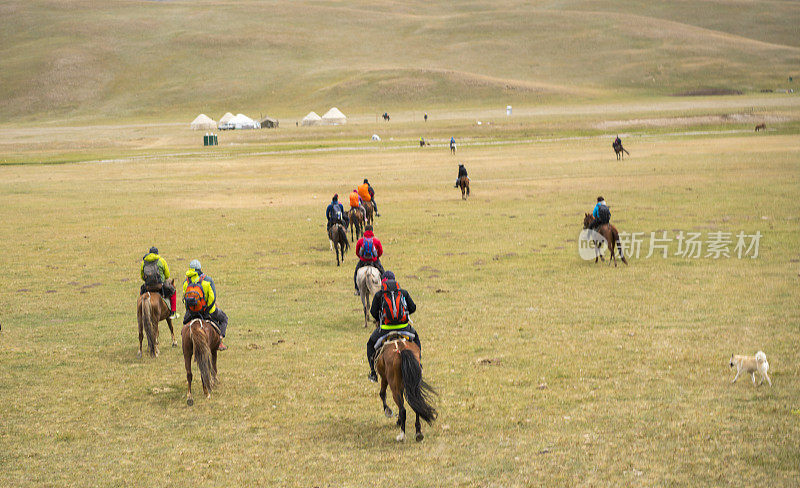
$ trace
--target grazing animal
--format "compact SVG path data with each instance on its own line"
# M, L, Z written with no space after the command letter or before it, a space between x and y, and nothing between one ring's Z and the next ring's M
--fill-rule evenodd
M341 254L341 262L343 262L345 253L349 248L349 242L345 228L340 224L338 223L331 226L328 230L328 236L337 261L337 266L340 265L339 255Z
M351 207L348 213L349 226L351 231L351 241L356 242L359 238L363 236L364 218L364 213L361 208L355 207Z
M766 125L765 123L761 123L755 126L755 130L756 132L760 130L766 130Z
M158 344L158 323L163 320L166 320L172 336L172 347L177 346L170 316L170 308L163 298L161 294L155 291L147 291L141 295L137 301L137 316L139 339L139 344L138 357L142 357L142 349L143 339L146 334L148 345L148 352L151 357L156 357L159 355ZM167 282L174 286L174 279L170 278Z
M620 259L627 265L628 264L623 252L617 229L610 223L600 225L600 226L594 230L602 236L607 243L611 256L610 266L612 260L616 268L617 265L616 259L614 254L615 246L618 250ZM588 229L595 220L591 214L586 213L583 223L583 228ZM596 242L596 256L595 261L597 264L599 258L604 260L602 252L600 248L601 244Z
M386 403L386 395L387 385L391 388L394 401L399 410L397 424L402 432L395 439L402 443L405 439L406 409L404 405L404 397L416 414L415 427L415 439L419 442L424 439L421 429L420 418L430 425L436 418L438 414L432 403L432 395L436 395L435 390L422 379L422 368L420 362L420 351L416 344L407 340L404 336L389 336L378 354L376 368L381 380L380 396L385 415L390 419L393 413Z
M765 378L771 387L771 381L767 373L769 369L769 363L764 352L759 351L753 356L732 355L729 364L731 368L736 367L737 372L731 383L736 381L742 372L751 374L754 386L759 386L763 383ZM755 374L757 371L760 375L761 381L756 385Z
M364 314L364 326L366 329L368 322L369 310L371 306L371 297L375 295L380 289L381 285L381 273L376 267L370 265L361 267L357 272L356 281L358 286L359 294L362 303Z
M200 372L202 387L206 398L210 398L210 391L217 385L217 353L221 340L217 327L210 320L195 319L184 325L181 332L183 352L188 386L187 405L192 406L194 402L191 389L192 379L191 361L193 352Z
M461 190L463 200L466 200L470 193L470 181L468 176L461 176L458 181L458 185Z
M373 219L374 209L372 201L363 201L363 205L365 209L365 221L366 225L373 225Z
M623 152L626 154L630 155L630 153L626 150L624 148L621 143L617 143L615 142L612 146L615 152L617 159L617 160L624 159L624 155Z

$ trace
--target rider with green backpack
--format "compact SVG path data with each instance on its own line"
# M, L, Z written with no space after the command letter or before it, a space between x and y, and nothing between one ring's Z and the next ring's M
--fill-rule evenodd
M370 373L368 377L369 381L378 382L374 364L375 349L383 343L382 338L391 333L399 333L409 338L421 349L421 342L418 334L409 322L409 315L416 311L416 306L407 291L399 287L393 272L387 270L383 275L381 290L374 296L371 307L370 312L379 325L372 333L367 343L367 356L370 368Z

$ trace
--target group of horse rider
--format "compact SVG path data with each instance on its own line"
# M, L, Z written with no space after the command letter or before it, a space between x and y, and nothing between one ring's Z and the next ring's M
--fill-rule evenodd
M376 217L380 217L375 200L375 193L367 178L365 178L362 184L352 191L349 196L350 209L355 208L359 210L363 216L366 216L366 210L364 206L364 202L371 202ZM327 231L335 224L340 224L346 227L348 226L347 215L337 193L333 195L331 203L326 207Z
M190 263L188 269L185 274L186 278L183 283L184 303L187 309L183 319L184 325L195 319L211 320L220 330L221 341L218 350L222 351L228 349L221 340L225 338L228 321L228 317L217 304L217 294L213 279L202 271L200 261L194 258ZM170 320L179 318L176 306L177 296L176 291L169 281L170 273L168 265L156 247L151 247L142 260L140 273L143 283L140 290L140 294L147 292L158 292L166 299L170 299Z

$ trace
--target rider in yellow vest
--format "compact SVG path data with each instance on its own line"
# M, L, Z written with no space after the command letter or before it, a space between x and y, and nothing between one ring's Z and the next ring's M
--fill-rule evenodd
M190 268L186 273L186 279L183 284L183 291L185 295L189 283L196 283L200 282L206 304L205 310L198 312L193 312L187 307L183 322L184 325L197 318L209 320L213 321L219 328L221 337L218 350L222 351L228 349L221 340L225 337L228 321L228 316L216 305L216 295L213 280L202 272L200 262L195 259L190 264Z
M164 298L169 299L171 312L170 319L177 319L179 316L176 311L176 293L174 288L166 282L170 277L170 270L165 260L158 254L158 250L154 245L143 258L140 268L140 276L143 282L140 291L140 295L148 291L158 291Z

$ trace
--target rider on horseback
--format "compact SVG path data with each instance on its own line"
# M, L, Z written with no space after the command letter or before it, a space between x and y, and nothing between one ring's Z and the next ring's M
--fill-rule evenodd
M454 188L458 188L460 179L465 176L469 179L466 168L465 168L464 164L459 164L458 170L458 174L456 182Z
M354 189L352 193L349 196L349 202L351 208L355 208L360 210L362 217L366 216L366 211L363 205L362 199L358 193L357 189Z
M216 305L216 292L213 280L202 272L199 260L195 259L190 262L190 268L186 273L186 279L183 284L184 300L186 307L186 314L183 320L184 325L195 319L211 320L218 326L221 338L218 350L222 351L228 348L221 342L225 335L229 317ZM190 293L186 294L188 289Z
M375 213L375 216L379 217L379 215L376 203L374 199L374 191L366 178L363 180L363 184L358 187L358 193L364 202L371 202Z
M597 199L597 203L593 210L592 215L594 219L593 223L588 227L593 230L604 224L608 224L610 221L610 211L603 197L598 195Z
M374 236L372 225L367 225L362 238L357 241L355 252L359 259L354 272L355 295L359 295L358 285L357 280L358 270L365 266L372 266L378 269L383 276L384 270L379 258L383 253L381 242Z
M176 291L173 286L166 282L170 277L170 272L167 263L163 258L159 256L157 247L153 246L149 250L148 254L143 257L140 272L141 279L144 281L140 289L140 295L148 291L159 292L164 298L169 299L171 312L170 319L177 319L179 316L176 311Z
M333 225L338 224L345 226L344 215L344 210L342 204L338 202L338 194L334 194L331 202L328 206L326 210L327 226L326 230L330 230Z
M377 376L375 371L374 360L376 343L383 337L391 333L402 333L408 337L421 349L421 344L418 333L409 323L409 315L415 312L416 306L407 291L400 288L396 281L395 276L390 270L383 274L381 290L375 295L371 306L370 313L380 325L372 333L367 343L367 356L370 368L370 373L368 377L370 381L377 382Z
M613 147L617 147L622 145L622 142L619 136L617 135L612 145Z

